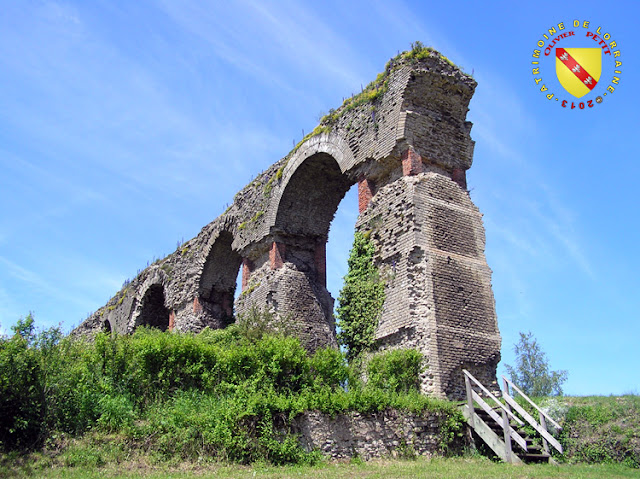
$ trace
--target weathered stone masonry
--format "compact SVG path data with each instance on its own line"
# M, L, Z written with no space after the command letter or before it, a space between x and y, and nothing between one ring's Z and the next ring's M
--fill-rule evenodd
M484 383L494 383L500 348L490 273L484 254L485 238L481 215L466 193L466 171L471 165L474 144L470 137L471 123L466 121L467 108L477 83L439 55L435 51L419 61L402 55L389 63L383 79L327 117L284 159L277 162L236 195L230 208L172 254L148 267L75 331L80 334L105 329L127 334L142 324L181 331L198 331L205 327L222 328L253 307L293 317L297 333L308 349L336 345L332 298L326 288L326 245L329 227L341 199L353 184L358 183L359 214L356 229L370 232L376 248L376 264L385 282L386 297L376 336L381 348L416 347L424 353L427 364L422 380L423 392L457 399L465 395L461 368L467 368ZM236 276L242 268L242 292L234 302Z

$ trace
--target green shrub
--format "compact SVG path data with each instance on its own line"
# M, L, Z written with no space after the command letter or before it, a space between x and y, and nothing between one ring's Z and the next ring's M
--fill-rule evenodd
M99 400L109 389L102 379L94 349L92 345L67 338L47 356L46 377L46 418L48 430L58 430L74 434L79 434L89 429L95 422L100 415L99 408Z
M131 426L135 417L134 410L134 404L128 397L121 395L112 396L110 395L102 395L98 401L98 406L101 413L97 421L97 425L106 432L114 432L126 427Z
M289 337L280 337L266 336L255 345L257 368L255 380L262 383L262 388L270 384L277 392L297 392L310 383L309 364L307 353L297 338Z
M420 382L420 375L422 368L422 355L416 349L397 349L376 354L369 360L366 367L369 386L378 389L396 392L408 392L412 390L419 390Z
M344 355L338 350L333 348L318 349L309 361L315 387L319 388L326 387L332 389L336 389L346 384L349 377L349 369L346 363Z
M18 448L29 448L35 446L39 440L44 427L43 415L44 411L44 383L37 350L29 347L27 339L16 333L11 339L0 339L0 446L7 450Z

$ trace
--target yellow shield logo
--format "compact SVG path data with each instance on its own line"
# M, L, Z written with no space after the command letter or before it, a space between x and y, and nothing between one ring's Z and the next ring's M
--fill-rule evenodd
M580 98L592 91L600 79L602 67L602 50L598 48L556 48L556 71L558 80L565 90L576 98Z

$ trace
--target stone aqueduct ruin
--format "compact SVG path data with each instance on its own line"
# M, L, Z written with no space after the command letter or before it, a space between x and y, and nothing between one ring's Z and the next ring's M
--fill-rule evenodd
M375 263L385 281L385 300L375 338L381 348L415 347L425 355L426 367L422 377L422 391L440 397L459 398L464 396L463 367L486 384L494 384L501 343L491 285L491 272L484 257L485 237L481 215L466 191L466 170L471 166L474 143L470 137L471 123L465 119L476 82L434 51L419 58L406 53L389 62L386 71L362 93L331 114L286 157L277 162L237 194L228 210L170 255L148 267L75 330L81 334L105 329L128 334L141 324L187 332L224 327L252 306L295 318L296 333L309 350L337 343L332 298L326 287L326 245L330 224L342 198L352 185L358 183L359 214L355 230L369 233L376 249ZM242 293L234 300L238 269L242 267Z

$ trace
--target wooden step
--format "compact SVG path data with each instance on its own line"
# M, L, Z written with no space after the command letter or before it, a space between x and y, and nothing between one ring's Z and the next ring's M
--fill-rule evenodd
M562 453L562 446L558 440L547 428L547 421L551 422L557 430L561 429L560 425L534 403L514 384L504 377L504 392L501 399L497 397L468 372L463 368L467 398L466 404L460 404L461 410L474 435L478 435L493 452L504 461L514 463L529 462L533 463L540 462L556 463L550 454L550 446ZM533 407L539 412L540 423L509 394L509 385ZM532 429L536 432L532 434L536 438L528 437L527 432L531 433ZM480 390L479 394L476 389Z
M497 434L482 420L478 416L476 421L472 419L474 413L469 410L468 406L464 406L461 410L467 421L472 426L474 430L487 445L498 457L506 462L517 463L515 464L522 463L522 461L518 455L514 453L508 454L505 448L505 444L502 439L502 434Z
M522 454L517 454L522 461L526 463L549 463L551 455L544 453L524 453Z

